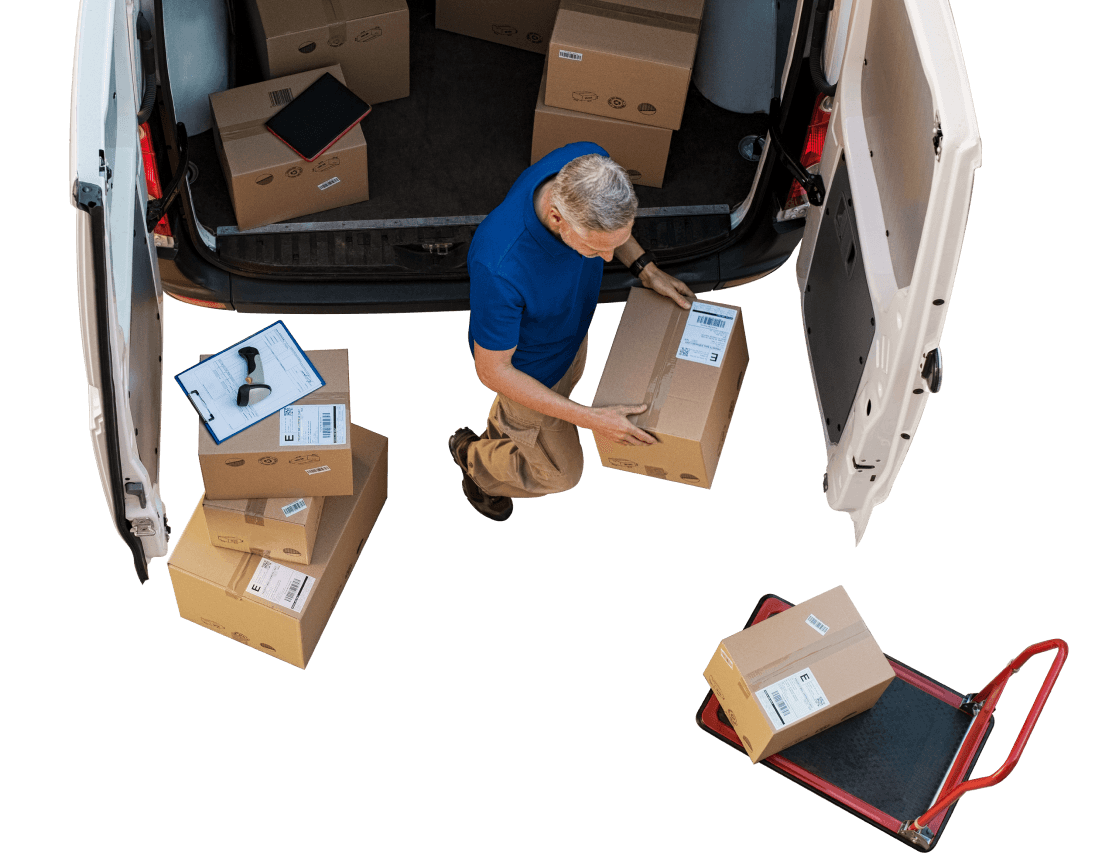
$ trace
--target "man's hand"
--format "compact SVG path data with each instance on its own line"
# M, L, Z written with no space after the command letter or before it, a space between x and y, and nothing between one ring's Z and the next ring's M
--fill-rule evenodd
M654 263L650 263L642 272L640 277L643 284L663 296L673 300L682 308L689 309L691 302L696 296L686 284L663 271Z
M648 408L647 404L639 405L615 405L590 408L589 424L585 426L606 439L621 445L642 446L657 443L654 437L631 423L627 416L642 413Z

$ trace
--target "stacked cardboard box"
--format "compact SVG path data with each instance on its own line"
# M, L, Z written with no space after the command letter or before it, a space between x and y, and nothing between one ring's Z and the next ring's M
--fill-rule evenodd
M306 352L326 384L322 388L217 445L203 425L200 429L199 455L206 492L168 562L181 616L304 669L387 496L387 439L351 423L346 350Z
M216 93L210 96L216 146L235 212L238 228L244 230L368 199L368 164L365 138L360 127L353 127L313 162L307 162L266 128L266 122L325 73L330 73L343 84L345 80L340 66L335 65Z
M302 0L249 0L247 6L258 57L264 73L268 78L339 64L342 68L348 87L370 105L409 96L409 13L406 0L351 0L307 3Z
M538 53L546 53L560 0L436 0L436 28Z
M581 139L600 143L629 172L634 183L661 187L672 131L680 129L701 23L704 0L628 0L618 3L595 0L562 0L549 44L541 97L536 108L532 156L534 162L556 148Z

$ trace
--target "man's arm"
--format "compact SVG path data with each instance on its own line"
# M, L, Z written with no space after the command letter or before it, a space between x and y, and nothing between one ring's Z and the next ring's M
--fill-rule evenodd
M653 290L660 294L673 300L684 309L690 308L690 303L696 296L686 284L661 270L654 262L650 262L642 271L639 278L644 286ZM645 252L633 236L615 250L615 257L627 267Z
M655 438L630 422L626 416L643 412L647 405L615 405L604 407L585 407L555 392L513 366L511 360L516 348L502 351L487 350L475 342L474 349L476 373L485 386L528 408L596 432L612 441L628 445L650 445L656 442Z

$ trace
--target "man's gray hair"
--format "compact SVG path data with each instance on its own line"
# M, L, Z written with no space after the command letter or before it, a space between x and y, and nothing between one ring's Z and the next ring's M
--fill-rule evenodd
M597 154L587 154L572 160L560 170L553 184L551 200L564 217L574 226L585 231L611 233L630 226L636 214L638 201L626 171L611 159Z

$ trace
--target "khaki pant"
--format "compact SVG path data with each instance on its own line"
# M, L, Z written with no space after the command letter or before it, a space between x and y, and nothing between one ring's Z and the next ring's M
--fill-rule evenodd
M583 471L583 455L576 425L537 412L498 394L491 408L486 431L467 448L467 464L469 475L483 491L491 495L522 498L541 496L570 489L578 483ZM585 338L568 371L551 389L568 398L584 371L587 347Z

